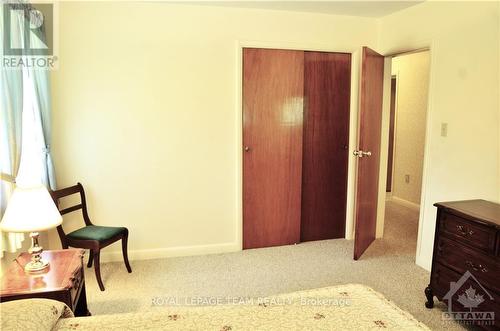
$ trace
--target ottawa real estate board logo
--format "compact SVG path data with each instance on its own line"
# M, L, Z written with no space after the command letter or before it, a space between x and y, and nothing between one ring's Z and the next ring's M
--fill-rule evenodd
M471 272L466 271L457 282L450 282L450 289L443 298L444 301L447 301L448 311L443 313L443 320L448 321L454 321L465 325L488 326L494 325L495 321L495 313L490 307L494 300L493 296L481 284Z
M0 18L2 22L2 67L6 69L18 69L27 68L52 70L57 68L57 25L57 3L47 2L8 2L2 2L2 13Z

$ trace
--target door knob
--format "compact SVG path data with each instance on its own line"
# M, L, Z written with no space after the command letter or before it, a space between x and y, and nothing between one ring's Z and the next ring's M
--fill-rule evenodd
M360 158L367 156L371 156L373 154L369 151L365 151L367 152L360 150L356 150L352 153L356 156Z
M250 151L250 147L249 146L245 146L244 148L245 152L249 152Z

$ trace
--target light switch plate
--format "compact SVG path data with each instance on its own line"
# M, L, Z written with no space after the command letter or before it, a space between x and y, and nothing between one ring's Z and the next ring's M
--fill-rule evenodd
M447 137L448 129L448 123L443 123L445 122L441 123L441 136L443 137Z

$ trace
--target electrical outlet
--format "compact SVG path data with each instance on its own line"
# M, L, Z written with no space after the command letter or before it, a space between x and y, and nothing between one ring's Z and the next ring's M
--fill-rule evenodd
M405 175L405 183L410 183L410 175L406 174L408 175Z
M448 123L443 123L445 122L441 123L441 136L443 137L447 137L448 127Z

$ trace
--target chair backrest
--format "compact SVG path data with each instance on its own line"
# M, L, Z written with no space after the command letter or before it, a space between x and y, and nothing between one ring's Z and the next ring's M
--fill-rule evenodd
M86 203L85 193L83 187L80 182L75 185L70 187L52 191L50 193L55 203L58 208L61 215L64 215L81 209L84 221L87 226L92 224L88 215ZM80 203L76 205L62 209L59 208L59 199L78 193L80 194ZM59 227L63 228L59 225L58 230L59 232Z

